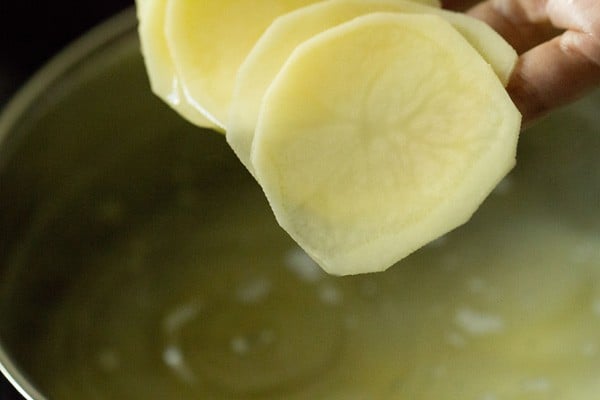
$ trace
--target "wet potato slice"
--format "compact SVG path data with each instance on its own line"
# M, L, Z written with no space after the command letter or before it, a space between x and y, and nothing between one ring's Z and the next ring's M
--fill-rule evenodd
M238 73L227 124L227 138L228 142L244 165L253 173L253 169L250 160L250 150L262 99L272 81L294 49L303 42L328 29L362 15L374 12L392 12L433 14L441 16L449 22L458 30L492 67L501 81L505 84L516 62L517 55L514 49L488 25L468 16L422 5L415 2L399 0L333 0L310 5L294 11L276 19L259 40L241 66Z
M195 107L184 95L166 40L164 32L165 24L165 13L167 5L167 0L137 0L137 7L139 23L139 33L142 51L147 72L153 92L176 111L184 118L197 126L215 129L219 129L215 123L211 122L201 110Z
M443 18L431 15L379 13L363 16L319 34L298 47L284 65L265 95L251 152L251 160L255 173L281 226L329 273L341 275L381 271L424 245L465 222L506 173L513 167L520 124L520 115L494 72L466 40Z
M203 108L218 125L224 128L236 74L239 67L259 37L276 17L294 9L313 3L318 0L224 0L220 1L196 0L169 0L166 12L166 37L178 75L184 87L188 100Z
M215 118L214 108L216 103L217 111L228 108L228 101L223 102L219 100L227 97L233 83L239 62L243 59L253 43L278 13L285 12L319 0L272 0L260 2L218 2L213 4L201 1L136 0L137 15L139 20L139 30L142 47L152 91L186 119L198 126L224 131L226 121ZM172 45L177 50L183 50L183 55L177 52L177 68L174 61L171 47L167 42L166 21L169 7L175 9L176 21L169 25L173 27L176 42ZM180 69L183 77L192 81L191 85L181 85ZM420 0L426 4L440 6L438 0ZM259 12L261 8L268 9L268 12ZM219 70L223 75L213 73ZM199 59L205 62L193 62ZM191 15L201 16L196 18Z
M149 0L135 0L136 14L138 18L139 19L143 18L145 12L145 8Z
M225 128L236 76L238 69L256 42L272 22L279 16L307 5L319 2L319 0L224 0L218 1L196 0L169 0L166 15L166 37L178 75L184 87L188 101L205 111L207 116L219 126ZM439 6L439 0L421 0L422 3Z

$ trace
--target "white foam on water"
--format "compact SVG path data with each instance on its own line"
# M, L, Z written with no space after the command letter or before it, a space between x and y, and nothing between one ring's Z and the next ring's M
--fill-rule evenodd
M247 337L239 335L241 336L236 336L231 339L230 344L230 348L232 352L239 356L243 356L249 353L251 345Z
M284 265L301 280L306 282L313 283L317 282L323 278L325 274L315 261L310 258L305 252L298 247L291 249L286 255Z
M163 360L166 365L170 367L175 368L183 365L183 356L179 348L174 346L168 346L163 353Z
M261 348L263 349L273 344L276 340L276 336L275 332L269 329L264 329L259 332L251 335L243 334L236 335L232 337L229 343L230 351L234 354L240 357L243 357L247 355L251 352Z
M455 315L455 323L465 332L474 336L481 336L500 333L505 329L505 321L499 316L476 311L469 308L460 308Z
M538 393L549 393L552 389L552 385L551 381L545 378L541 377L523 382L522 387L525 392Z
M169 367L178 377L184 381L189 384L195 383L196 379L194 374L186 364L184 355L179 347L175 345L167 345L164 350L162 356L163 361L167 367Z
M200 312L201 307L197 304L193 303L182 305L177 307L163 319L163 329L167 334L172 335L180 331L182 327L197 317Z

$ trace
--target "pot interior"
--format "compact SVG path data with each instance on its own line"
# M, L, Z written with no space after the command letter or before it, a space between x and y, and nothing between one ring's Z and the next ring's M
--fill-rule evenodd
M133 32L72 65L58 81L34 99L5 134L0 156L0 339L10 359L38 390L53 399L415 399L592 399L600 393L600 176L600 93L552 115L522 135L518 166L498 187L470 222L380 274L340 278L325 275L276 224L261 190L227 147L223 135L190 126L151 95Z

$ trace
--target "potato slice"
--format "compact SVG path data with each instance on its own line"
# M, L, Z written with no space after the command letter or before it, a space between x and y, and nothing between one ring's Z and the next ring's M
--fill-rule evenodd
M505 40L486 24L468 16L418 4L414 2L398 0L333 0L310 5L280 17L271 25L255 46L239 69L227 125L227 140L244 165L253 173L250 161L250 148L262 99L268 87L296 46L319 33L358 16L378 11L412 13L435 14L447 19L480 53L485 60L489 63L502 81L505 84L517 60L517 53Z
M190 101L202 107L218 125L224 127L237 70L255 43L274 18L281 14L314 2L319 0L222 0L218 1L198 0L169 0L167 8L165 33L177 72L186 90L185 94Z
M252 148L251 159L255 173L281 226L329 273L341 275L384 270L418 248L467 221L484 199L514 164L521 117L494 72L466 40L444 19L433 15L377 13L360 17L324 32L299 46L291 55L265 95Z
M277 16L320 0L221 0L217 1L197 0L170 0L167 9L166 31L167 41L180 78L185 88L189 101L206 110L212 120L223 128L226 122L237 70L261 35ZM420 0L429 4L439 4L439 0Z
M138 18L138 19L142 18L144 14L145 6L148 2L150 0L135 0L136 14L136 15Z
M218 129L216 124L210 121L203 112L190 104L184 96L173 64L164 33L164 22L167 0L137 0L137 11L139 22L139 33L142 51L152 91L183 117L197 126Z

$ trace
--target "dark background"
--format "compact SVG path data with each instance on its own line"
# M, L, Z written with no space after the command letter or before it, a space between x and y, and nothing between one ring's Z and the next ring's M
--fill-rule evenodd
M65 0L0 0L0 113L7 100L24 84L29 77L55 54L76 38L112 15L132 5L134 0L81 0L77 1ZM22 400L0 374L0 400Z
M112 15L128 7L133 5L134 0L81 0L77 1L65 0L0 0L0 107L25 81L29 77L53 55L74 39L84 33L92 27Z

